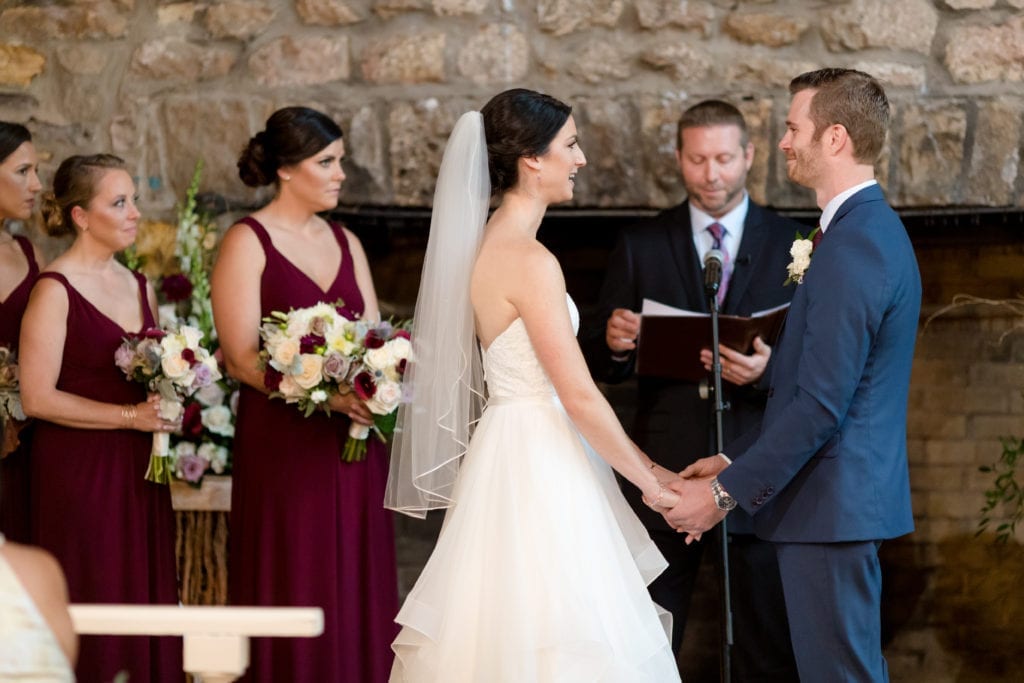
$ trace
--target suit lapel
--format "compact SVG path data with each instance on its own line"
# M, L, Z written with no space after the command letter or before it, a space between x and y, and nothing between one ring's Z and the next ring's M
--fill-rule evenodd
M724 307L725 312L732 314L741 310L740 305L752 279L753 272L758 263L761 252L765 245L766 232L762 224L763 214L762 209L751 201L748 205L748 210L744 225L743 236L734 263L733 273L730 279Z
M694 245L688 202L684 202L677 207L670 225L665 226L668 236L668 240L676 267L676 272L682 291L681 303L684 308L693 308L685 302L699 302L700 306L697 310L706 312L708 308L703 295L702 267ZM698 273L696 278L691 274Z

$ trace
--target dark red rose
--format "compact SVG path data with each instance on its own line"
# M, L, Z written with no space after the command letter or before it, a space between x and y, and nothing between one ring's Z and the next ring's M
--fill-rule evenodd
M376 349L382 347L387 341L379 336L375 330L370 330L365 336L363 344L366 349Z
M269 391L274 392L278 391L283 378L283 374L277 370L269 366L265 369L264 378L264 385Z
M406 369L407 363L407 359L400 359L396 366L396 369L400 376L404 376Z
M164 330L157 328L148 328L142 333L142 337L145 338L154 339L158 340L163 338L167 334Z
M367 372L361 372L353 379L353 389L359 399L365 401L371 399L375 394L377 388L372 375Z
M203 428L201 413L202 406L196 401L192 401L186 405L183 413L181 430L183 435L186 439L199 439L201 435Z
M181 353L182 359L189 363L190 367L193 367L197 362L195 354L193 350L188 348L184 348Z
M411 340L411 335L409 331L405 329L396 329L392 337L393 338L402 338Z
M317 346L324 346L326 342L325 338L321 335L309 334L302 337L300 341L300 353L307 354L315 352Z
M161 284L161 290L165 298L169 302L177 302L186 300L191 297L193 289L192 284L187 277L181 274L176 274L165 277Z

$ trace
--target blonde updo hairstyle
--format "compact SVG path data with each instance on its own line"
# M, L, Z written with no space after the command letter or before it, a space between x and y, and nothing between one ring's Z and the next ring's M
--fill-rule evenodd
M85 209L96 195L100 179L110 170L126 170L126 164L120 157L109 154L97 154L93 155L75 155L67 158L60 165L54 177L53 190L42 193L41 212L43 217L45 230L50 236L57 237L76 234L76 226L71 216L73 208L77 206Z

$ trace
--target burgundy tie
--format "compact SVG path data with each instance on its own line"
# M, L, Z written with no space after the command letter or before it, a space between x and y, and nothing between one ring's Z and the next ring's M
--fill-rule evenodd
M706 228L713 238L713 248L719 250L723 256L722 278L717 296L719 306L723 305L727 290L730 276L732 271L730 255L724 245L723 240L727 230L719 222L714 222Z
M819 226L812 239L812 251L817 248L819 244L823 238L824 231Z

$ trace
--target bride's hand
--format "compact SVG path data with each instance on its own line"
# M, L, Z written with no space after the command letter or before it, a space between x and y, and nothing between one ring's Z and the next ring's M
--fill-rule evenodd
M370 426L374 424L373 415L362 401L354 393L350 392L345 394L332 394L329 398L327 404L330 411L344 414L350 418L354 423Z
M645 494L642 495L642 500L649 507L657 512L663 514L675 507L680 500L679 494L671 488L672 479L665 480L659 477L660 490L652 496ZM670 473L671 478L677 478L676 475Z

